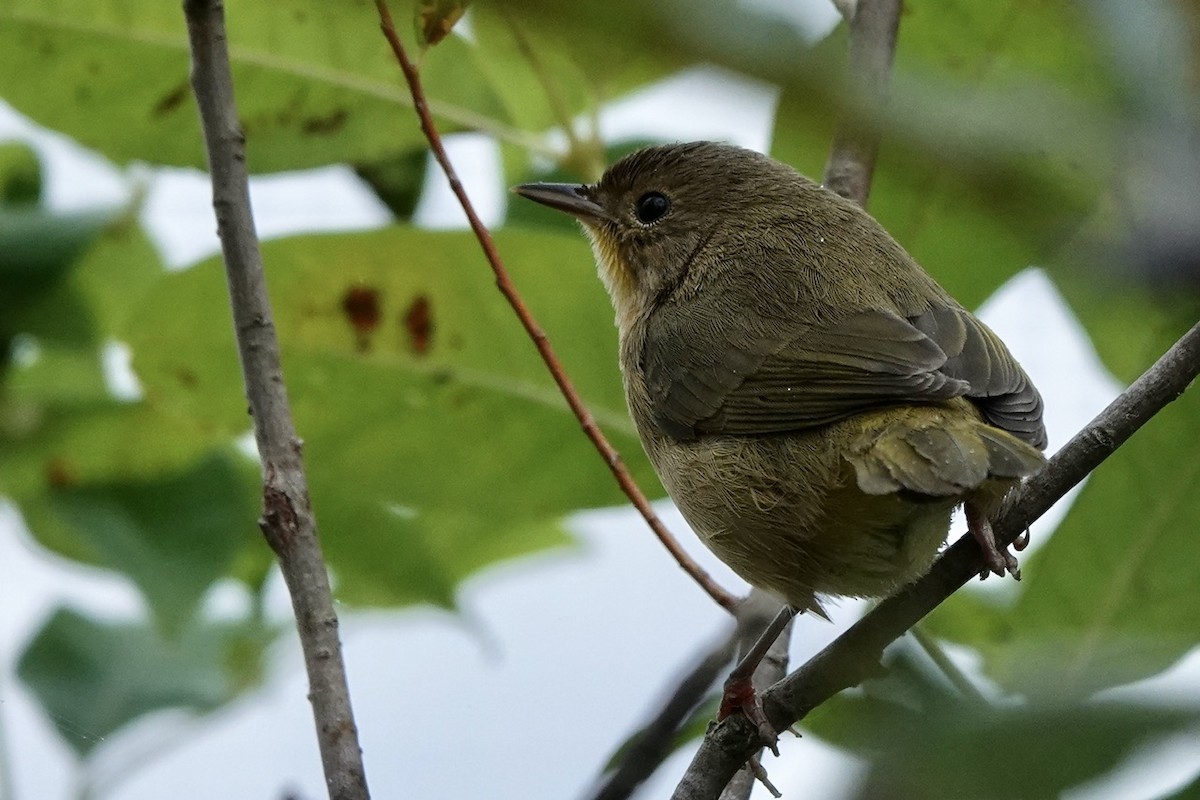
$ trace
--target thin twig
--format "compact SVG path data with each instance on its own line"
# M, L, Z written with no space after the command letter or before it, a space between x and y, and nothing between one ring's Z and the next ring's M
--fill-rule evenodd
M631 796L641 783L654 773L673 750L678 729L690 711L696 706L737 653L743 653L756 643L779 609L779 600L756 588L737 608L736 626L726 639L715 646L706 648L697 660L696 667L683 676L662 707L641 730L620 761L604 781L589 797L593 800L622 800ZM781 636L776 639L777 648L782 641L782 652L772 648L764 658L764 667L755 676L755 689L764 689L781 679L786 672L787 636Z
M880 138L877 122L886 100L888 80L896 44L902 0L860 0L854 6L850 20L849 77L866 114L844 113L836 128L832 150L825 170L824 183L827 188L865 207L870 190Z
M278 345L249 198L244 137L237 119L222 0L183 0L192 56L191 80L201 118L213 187L213 201L226 269L236 339L263 472L264 511L259 525L277 557L290 593L309 680L309 692L330 800L366 800L369 796L338 634L338 622L308 493L299 440L296 433L283 380Z
M911 628L909 632L917 643L935 665L950 682L964 697L982 706L990 705L989 701L967 675L955 665L938 642L923 629L922 625L918 624Z
M554 76L540 57L512 13L501 6L500 11L512 34L519 51L530 67L541 86L551 108L568 141L568 150L560 160L560 164L575 168L589 180L598 180L602 174L605 166L603 145L598 139L599 126L594 124L586 141L580 136L570 113L566 98ZM599 103L595 101L592 114L598 113Z
M861 682L876 671L884 648L980 572L984 562L977 544L970 535L964 535L939 558L927 575L903 591L881 603L809 661L763 695L764 709L771 723L779 729L792 724L837 692ZM1026 482L1016 500L992 524L999 543L1011 544L1028 526L1099 465L1160 410L1183 393L1200 372L1200 323L1196 324L1146 372L1056 454L1041 473ZM706 737L673 796L674 800L714 800L737 770L759 744L754 726L738 715L716 726Z
M650 722L644 726L627 749L617 766L590 796L591 800L623 800L632 796L634 792L653 773L672 752L675 737L682 723L704 698L733 659L739 639L744 635L740 625L716 646L712 646L682 678Z
M580 143L565 96L523 30L511 11L501 5L498 9L513 38L519 52L528 64L541 87L553 114L562 128L572 150L578 149Z
M624 464L618 452L607 440L567 376L546 335L522 299L502 262L489 231L477 215L447 155L427 104L418 71L408 56L397 34L385 0L375 0L383 31L403 72L413 97L413 102L432 152L447 178L494 273L498 288L510 304L538 351L562 394L584 431L608 466L621 488L683 570L690 575L715 602L732 613L740 600L721 587L678 543L657 516Z

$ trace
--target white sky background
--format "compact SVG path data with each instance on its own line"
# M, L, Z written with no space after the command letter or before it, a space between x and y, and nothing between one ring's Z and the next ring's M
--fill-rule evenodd
M723 633L728 620L678 570L631 510L582 512L571 522L581 546L494 567L462 586L463 619L425 609L343 613L342 635L370 784L376 798L498 797L555 800L579 796L617 743L637 726L701 648ZM136 770L109 796L123 800L232 797L277 798L289 787L309 800L325 796L299 648L292 635L275 649L266 688L196 725L175 714L161 715L105 744L100 773L124 773L128 759L171 739L169 751ZM19 651L54 608L63 603L116 618L142 614L139 595L123 578L48 555L31 542L11 507L0 506L0 748L6 748L20 800L69 797L73 757L12 670ZM194 171L141 168L127 176L58 135L40 130L0 103L0 138L32 139L45 161L48 200L55 209L75 209L124 200L134 179L149 184L142 221L169 263L180 267L217 250L206 175ZM1081 330L1041 273L1032 269L1014 278L985 304L980 315L1003 337L1044 393L1053 450L1109 401L1118 388L1102 369ZM601 118L608 137L719 138L759 149L767 148L776 95L772 88L713 70L696 69L612 105ZM389 215L347 169L335 167L251 181L259 233L268 238L304 231L372 228L388 223ZM766 759L771 777L788 798L836 798L855 780L856 762L810 738L783 737L783 759ZM1071 800L1150 799L1194 774L1200 763L1194 741L1179 740L1170 752L1147 755L1145 767L1126 770L1126 779L1071 792ZM486 221L498 223L508 200L494 146L478 136L457 136L450 150ZM801 618L792 649L797 662L820 649L861 612L861 603L846 603L834 610L835 624ZM700 546L669 503L658 504L666 522L726 587L744 585ZM419 208L418 221L439 228L463 223L441 182L432 186ZM666 797L691 757L691 748L673 758L639 796ZM1197 693L1200 658L1195 655L1151 683ZM218 612L244 601L236 588L214 588L209 606ZM275 580L270 607L279 619L291 619L282 582ZM1012 584L992 580L987 591L1016 591ZM1034 527L1035 547L1053 526Z

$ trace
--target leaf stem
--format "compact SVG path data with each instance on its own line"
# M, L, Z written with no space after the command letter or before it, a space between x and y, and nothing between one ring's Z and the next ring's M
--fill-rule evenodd
M580 143L571 118L565 98L533 47L519 24L508 10L501 6L500 10L521 55L529 65L542 88L553 113L558 122L562 127L572 150L578 149Z
M382 32L390 45L408 84L420 122L433 154L446 176L493 271L498 288L515 312L582 428L608 466L622 490L641 514L655 534L685 572L719 605L732 613L739 602L737 598L722 588L678 543L657 516L625 465L617 450L608 442L570 380L544 332L522 299L500 257L490 233L478 216L446 153L425 97L419 74L398 36L385 0L375 0Z
M909 632L917 643L943 674L958 690L963 696L983 706L991 705L988 700L966 674L955 665L938 641L923 629L923 625L917 624Z

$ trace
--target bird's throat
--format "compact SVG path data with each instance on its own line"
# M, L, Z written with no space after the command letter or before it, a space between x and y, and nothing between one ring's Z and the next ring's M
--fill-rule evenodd
M600 278L609 294L616 313L616 323L619 331L628 331L636 315L635 292L634 279L629 269L620 257L616 244L611 237L585 224L584 228L591 243Z

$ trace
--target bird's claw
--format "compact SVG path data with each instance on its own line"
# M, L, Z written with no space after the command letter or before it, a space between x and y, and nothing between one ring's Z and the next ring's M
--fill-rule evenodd
M991 524L986 516L968 504L965 509L969 530L980 546L986 567L978 573L981 580L985 579L992 574L1002 577L1009 574L1016 580L1021 580L1021 573L1017 559L1007 546L998 546ZM1018 551L1024 550L1029 545L1029 533L1027 529L1013 541L1013 548Z
M767 719L760 700L750 681L736 676L732 676L726 681L717 716L718 722L740 711L755 727L762 745L767 748L777 757L779 756L777 732Z
M1013 548L1018 551L1024 551L1028 546L1030 542L1030 532L1027 527L1023 532L1019 534L1012 544Z

